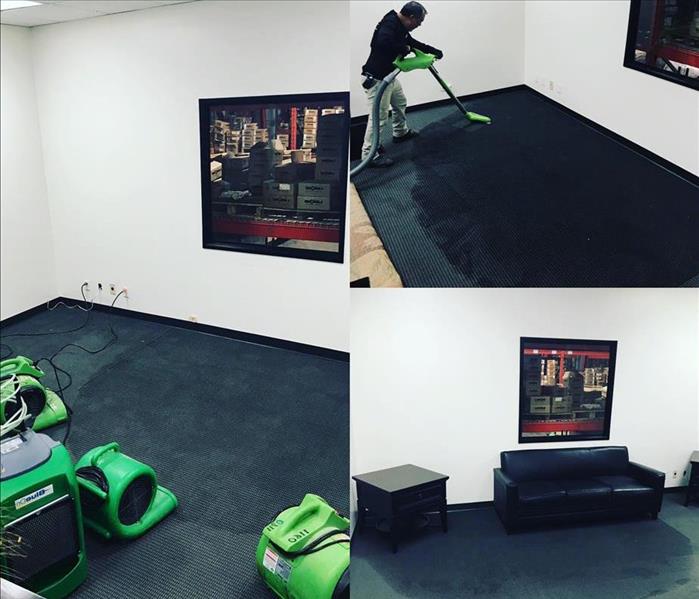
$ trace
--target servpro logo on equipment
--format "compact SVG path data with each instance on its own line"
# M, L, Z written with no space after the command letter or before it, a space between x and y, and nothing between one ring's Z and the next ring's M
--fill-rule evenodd
M15 509L19 510L36 501L42 498L53 494L54 490L53 485L48 485L20 498L15 501Z

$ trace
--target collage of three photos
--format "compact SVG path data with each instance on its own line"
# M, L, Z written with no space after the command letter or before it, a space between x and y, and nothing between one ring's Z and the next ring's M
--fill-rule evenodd
M0 305L0 583L7 599L274 599L584 599L691 599L699 594L699 0L342 0L0 1L1 266Z

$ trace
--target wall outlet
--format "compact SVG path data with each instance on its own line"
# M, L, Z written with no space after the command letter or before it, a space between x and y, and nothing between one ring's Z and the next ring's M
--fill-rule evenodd
M674 471L672 477L673 479L677 479L678 477L678 472L676 471Z
M98 290L100 293L103 289L103 284L100 282L97 283Z
M110 283L109 286L109 290L111 295L116 295L117 293L117 285L113 283Z

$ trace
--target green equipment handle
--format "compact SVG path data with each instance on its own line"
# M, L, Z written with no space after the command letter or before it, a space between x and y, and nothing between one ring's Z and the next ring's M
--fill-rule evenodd
M84 488L88 491L93 493L103 501L107 500L108 494L96 485L93 483L79 476L76 477L79 486Z
M24 375L31 376L35 378L40 378L44 376L44 372L34 365L32 361L28 358L23 356L16 356L16 357L3 360L0 363L0 379L10 378L13 375Z
M116 442L111 442L97 450L91 459L91 465L96 467L99 459L106 453L110 451L114 451L119 452L120 448L119 444Z
M397 57L392 64L402 72L407 72L418 69L426 69L431 67L436 60L436 56L432 54L422 52L419 50L413 48L412 51L415 56Z

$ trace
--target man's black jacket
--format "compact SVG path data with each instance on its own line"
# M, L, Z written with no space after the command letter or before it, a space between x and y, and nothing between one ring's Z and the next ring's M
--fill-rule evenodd
M436 54L440 58L442 53L437 49L412 38L395 11L389 11L377 25L372 38L370 55L366 63L363 67L363 72L370 74L377 79L381 79L394 70L393 61L399 56L404 56L409 52L409 48L414 48L424 52Z

